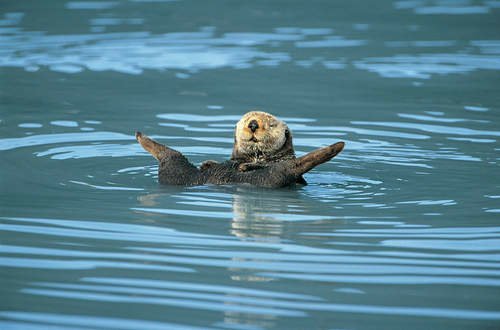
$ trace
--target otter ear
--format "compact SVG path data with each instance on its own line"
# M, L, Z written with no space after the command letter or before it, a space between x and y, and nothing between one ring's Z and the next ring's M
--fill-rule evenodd
M338 142L329 146L317 149L295 160L295 165L294 174L298 176L303 174L307 172L316 166L323 163L328 161L334 157L343 150L345 143L343 142Z

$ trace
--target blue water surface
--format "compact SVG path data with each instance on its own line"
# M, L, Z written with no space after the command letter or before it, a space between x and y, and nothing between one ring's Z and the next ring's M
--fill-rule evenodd
M492 0L332 1L204 1L178 0L80 1L28 1L0 3L0 328L5 329L397 329L495 329L500 327L500 92L500 2ZM342 139L347 147L338 157L306 174L307 186L272 190L242 186L169 187L157 185L157 162L134 141L136 129L186 154L197 165L206 159L225 160L231 155L235 122L252 108L271 112L289 123L298 155Z

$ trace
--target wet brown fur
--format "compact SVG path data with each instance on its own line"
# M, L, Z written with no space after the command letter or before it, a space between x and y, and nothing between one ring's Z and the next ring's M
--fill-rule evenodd
M270 114L262 112L250 112L243 116L237 125L235 132L235 143L231 159L221 163L210 161L204 162L200 168L195 167L182 153L161 144L137 131L136 136L138 142L159 161L159 182L163 184L176 185L227 184L249 184L264 187L276 188L306 182L301 176L316 166L329 160L342 151L345 143L339 142L313 151L297 159L293 148L292 135L286 124ZM256 120L258 125L254 132L248 127L251 120Z

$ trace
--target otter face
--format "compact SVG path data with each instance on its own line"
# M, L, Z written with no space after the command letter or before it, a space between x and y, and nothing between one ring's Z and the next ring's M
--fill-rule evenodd
M290 136L289 130L286 124L269 113L257 111L253 111L244 115L236 125L235 136L235 144L233 154L233 158L246 158L254 161L265 160L269 157L277 153L285 144Z

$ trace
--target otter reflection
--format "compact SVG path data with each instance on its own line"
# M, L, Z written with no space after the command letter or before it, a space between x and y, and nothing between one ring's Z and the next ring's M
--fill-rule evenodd
M297 200L299 193L296 189L287 189L276 191L272 191L247 187L237 187L232 195L233 201L233 219L231 223L231 234L241 238L252 238L259 241L272 242L279 242L285 233L286 217L289 212L296 208Z
M272 190L261 188L236 186L188 187L169 187L160 192L142 195L138 199L142 206L147 207L151 210L170 207L174 212L165 215L160 212L156 217L147 216L144 220L159 218L163 226L178 228L179 224L171 226L172 222L177 223L179 219L170 215L181 213L189 214L190 210L197 209L187 205L203 206L204 212L219 212L223 205L225 210L223 218L212 218L210 226L205 223L205 229L191 230L187 233L182 233L183 237L191 233L200 240L196 243L179 241L173 248L169 243L159 245L166 250L175 249L182 250L197 251L199 260L207 260L207 264L197 270L201 273L205 272L214 274L213 278L207 277L197 278L204 284L225 282L230 287L250 289L261 291L267 287L265 283L276 279L260 275L262 268L251 266L257 264L273 264L273 252L278 252L285 243L288 247L303 227L291 221L296 216L305 217L315 213L304 198L304 193L299 189L288 189ZM266 298L254 295L250 292L243 293L231 290L222 293L218 301L222 305L231 305L240 304L241 311L225 310L220 316L220 324L229 325L235 328L274 328L281 317L270 308L268 313L245 312L245 301L254 297L258 300ZM212 235L221 239L219 246L214 238L210 239L211 244L205 246L202 234ZM195 223L202 221L192 214L189 219ZM238 238L228 240L223 231ZM224 245L227 241L236 243L231 246ZM217 265L207 266L212 261L217 261ZM177 252L166 251L167 256ZM190 255L185 256L187 262Z

